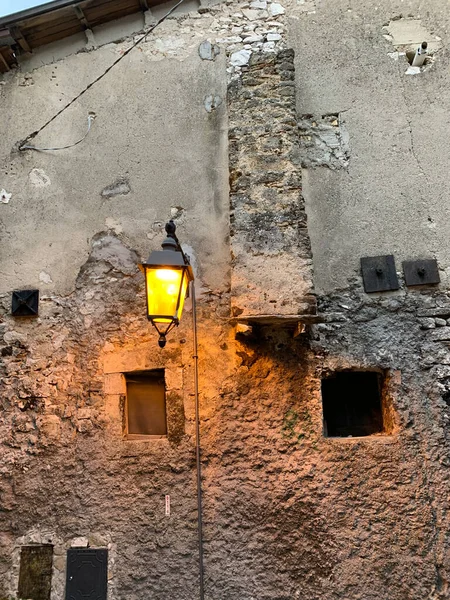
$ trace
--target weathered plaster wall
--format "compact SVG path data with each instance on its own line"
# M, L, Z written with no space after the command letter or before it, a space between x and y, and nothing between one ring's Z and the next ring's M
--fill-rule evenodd
M137 49L32 141L37 147L55 147L73 143L86 133L88 112L96 113L96 119L85 141L73 149L44 153L11 153L17 143L41 126L117 58L129 42L111 45L92 52L72 55L63 61L34 70L31 74L13 73L1 88L2 112L10 117L2 120L0 138L2 166L0 187L12 194L9 204L1 204L2 237L8 242L2 246L2 291L29 286L51 293L72 291L80 266L86 261L90 241L97 232L110 229L119 233L143 256L160 243L158 237L168 218L175 216L189 234L196 254L211 257L211 262L203 260L198 265L204 285L216 289L226 285L229 255L228 247L227 136L225 102L210 113L205 108L205 97L211 94L226 98L225 58L223 54L214 61L202 61L197 52L178 60L152 60L150 53Z
M448 436L450 379L450 302L445 288L366 296L358 279L348 285L358 267L352 256L358 243L365 251L434 252L433 236L412 244L399 223L406 210L392 195L392 207L375 188L368 156L370 134L378 131L370 113L371 130L363 127L362 106L369 91L380 100L383 78L371 86L374 63L355 75L372 58L356 52L331 73L325 63L328 39L334 40L335 22L360 22L353 14L305 1L289 8L301 118L299 136L304 141L315 121L306 99L318 108L321 144L331 139L333 170L318 166L316 153L304 173L316 276L320 289L348 288L319 298L319 321L294 338L292 330L257 326L238 333L230 320L232 304L240 307L239 295L231 299L227 251L226 122L244 118L223 104L208 112L225 91L226 75L233 80L229 101L239 89L242 101L265 110L264 95L270 86L251 76L278 78L277 57L292 66L292 51L285 51L283 6L258 0L251 4L224 4L170 21L119 72L116 89L104 81L94 107L86 94L79 108L35 141L76 140L88 110L98 113L95 125L85 142L67 155L9 154L12 145L36 128L36 115L43 121L60 106L56 86L76 92L132 41L73 56L22 76L13 74L3 80L1 101L12 115L20 105L22 121L10 120L1 140L9 202L0 206L7 222L3 264L8 272L0 303L1 402L0 437L2 444L1 483L0 597L16 596L20 544L41 541L55 543L52 600L63 595L66 549L81 537L93 547L110 547L109 600L191 600L198 596L193 384L190 312L161 351L145 318L142 275L137 270L138 257L159 244L162 225L173 207L183 241L193 248L201 280L198 317L206 591L207 600L364 600L447 599L449 594ZM394 417L390 434L359 438L324 438L320 385L322 376L342 368L378 369L387 374L387 390ZM123 371L165 368L170 426L168 439L149 442L127 441L122 436ZM375 215L372 192L387 213L377 221L385 235L367 226L365 239L358 228L365 221L361 212L344 212L352 226L344 226L340 189L349 195L348 181L368 191L365 208ZM44 291L39 318L17 320L10 316L10 290L34 282ZM305 229L299 169L305 149L299 149L296 163L282 155L284 171L296 174L296 184L286 196L286 203L298 206L287 233L272 239L294 241L296 228ZM379 29L367 7L365 21L347 44L363 50ZM256 185L248 187L250 202L239 207L244 216L258 214L272 197ZM56 222L63 232L52 271L32 261L54 260L44 245ZM222 50L215 60L200 60L197 49L206 38ZM376 144L371 146L383 186L392 156L380 158ZM336 102L360 89L357 115ZM266 139L252 141L252 126L243 153L245 161ZM248 230L249 239L271 234L271 223ZM276 134L298 152L291 128ZM437 77L431 68L406 85L423 85L420 78ZM301 40L313 35L317 61ZM156 123L169 105L177 119ZM409 156L410 130L405 129L402 156ZM164 515L164 494L171 495L172 515ZM310 268L308 245L297 263ZM63 74L53 87L49 80L56 66ZM27 108L35 96L43 99L40 110ZM319 196L319 180L335 195ZM240 221L235 231L242 241L248 233ZM392 99L396 123L405 118ZM382 68L402 82L390 62ZM38 243L23 257L30 235ZM163 156L147 140L148 135L165 150ZM373 105L383 125L388 113ZM39 272L48 273L53 281L39 282ZM74 82L68 71L78 72L84 81ZM426 213L425 206L414 204L416 214ZM72 243L80 249L69 261ZM392 248L393 232L403 232ZM323 35L315 20L329 28ZM330 249L337 263L328 265ZM130 96L135 110L125 109ZM211 188L220 193L215 205ZM139 142L149 154L136 151ZM253 160L261 171L260 155Z
M383 37L388 32L382 28L400 16L420 19L431 43L438 35L444 48L448 45L449 12L447 4L434 0L425 5L419 2L350 2L345 5L324 2L292 3L289 12L288 39L296 54L297 107L299 115L313 115L318 121L323 115L339 113L349 137L349 163L341 168L313 167L309 164L303 175L303 186L309 219L309 227L315 266L315 281L318 291L326 292L345 287L359 269L359 257L393 253L398 261L423 257L436 257L442 270L441 275L446 282L450 264L448 214L449 183L446 174L450 158L445 114L449 111L448 56L444 49L436 53L433 65L418 75L406 75L407 62L405 57L395 60L387 54L394 51L392 43ZM330 158L327 163L336 166Z

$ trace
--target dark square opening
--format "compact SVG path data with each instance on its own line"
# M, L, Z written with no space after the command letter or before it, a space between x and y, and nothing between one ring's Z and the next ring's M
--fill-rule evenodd
M126 433L128 438L146 436L167 436L166 398L164 374L164 370L160 369L151 371L129 373L125 375L127 392L126 403Z
M331 437L367 436L383 432L382 389L383 378L379 372L358 371L340 371L322 380L322 393L324 428L324 436Z

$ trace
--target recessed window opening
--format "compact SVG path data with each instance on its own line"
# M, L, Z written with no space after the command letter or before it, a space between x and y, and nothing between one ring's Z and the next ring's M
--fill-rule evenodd
M383 378L381 373L370 371L339 371L322 380L322 393L324 428L324 436L329 437L353 437L368 436L384 432L382 400L382 392Z
M128 439L147 437L163 437L167 435L166 398L165 390L164 369L125 374L127 395L126 394L125 434Z

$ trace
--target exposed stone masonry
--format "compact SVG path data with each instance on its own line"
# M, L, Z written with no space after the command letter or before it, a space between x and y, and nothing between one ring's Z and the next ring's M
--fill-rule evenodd
M0 562L0 598L16 596L20 545L30 543L54 543L55 551L51 598L64 598L65 552L80 536L87 538L91 547L108 547L110 552L109 597L115 600L135 600L148 594L155 598L194 598L197 590L197 562L195 464L193 425L191 342L188 317L185 331L171 337L164 352L158 349L156 337L146 320L143 278L137 267L138 257L113 235L101 234L94 238L90 258L81 270L73 294L65 297L45 296L41 297L39 318L14 319L10 315L10 295L2 295L0 325L1 382L2 388L0 430L2 449L0 492L1 509ZM168 439L142 443L123 440L120 390L114 386L113 374L135 370L166 368L167 408L170 434ZM228 300L216 298L213 304L207 302L208 322L220 353L221 335L213 326L215 309L227 312ZM167 492L172 498L172 517L164 518L164 497ZM202 346L209 339L201 326ZM203 385L204 403L209 391ZM203 301L198 309L202 315Z
M232 310L234 316L298 315L314 312L314 299L312 295L312 269L311 254L301 187L301 177L295 108L294 55L293 50L283 50L276 53L253 53L248 68L244 68L241 77L229 85L229 140L232 272Z
M202 441L207 595L215 600L236 598L272 600L352 598L402 600L406 597L447 598L449 576L445 533L450 525L446 502L448 496L450 353L447 342L434 339L436 331L447 331L447 326L423 329L430 319L441 319L450 314L450 298L445 292L406 292L368 297L358 281L352 291L318 299L322 322L295 339L289 331L254 327L252 336L235 340L227 323L228 297L199 302ZM85 536L92 546L108 546L112 560L109 577L111 599L135 600L150 592L154 598L192 599L196 594L196 551L193 416L189 325L174 333L164 353L157 350L156 340L145 321L142 279L135 266L137 256L109 234L95 239L91 257L81 271L73 296L43 298L40 318L17 320L9 316L9 296L2 299L2 425L3 450L1 496L3 515L0 566L0 593L13 595L16 588L18 545L35 541L55 543L53 589L56 598L61 597L64 583L64 553L76 537ZM104 371L128 371L128 367L181 369L186 430L171 441L147 445L122 440L118 391L104 386ZM347 368L378 368L389 374L389 392L396 419L392 435L338 440L323 438L320 378L332 370ZM171 493L172 517L163 517L163 494ZM181 383L169 380L178 398Z
M229 95L233 270L230 293L206 290L198 302L206 600L447 600L450 593L449 529L450 385L450 295L435 288L367 296L358 277L347 290L318 298L318 322L294 338L291 330L256 325L243 336L235 331L230 316L312 312L311 260L300 181L302 154L298 149L292 50L285 50L283 6L263 0L224 4L170 20L141 50L151 61L165 57L184 58L209 36L228 54ZM0 599L16 597L21 544L54 543L52 600L64 598L65 552L72 545L109 548L109 600L192 600L198 597L194 421L191 337L188 308L180 328L172 333L163 352L146 320L142 277L137 268L138 256L118 236L102 232L92 239L90 256L78 274L74 291L66 295L42 294L39 318L12 319L9 292L0 297L1 412L0 515ZM387 435L339 439L324 438L321 397L321 378L338 369L378 369L386 376L386 392L392 416ZM169 426L169 438L151 443L123 440L123 372L165 368ZM33 184L50 188L53 183L41 173ZM171 517L164 515L164 494L171 494ZM187 219L186 210L173 207L175 219ZM307 10L314 10L313 2L299 3ZM118 53L132 41L117 45Z

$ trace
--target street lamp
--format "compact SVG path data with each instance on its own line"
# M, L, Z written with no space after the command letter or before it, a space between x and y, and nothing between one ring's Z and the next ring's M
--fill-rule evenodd
M152 251L147 262L140 265L145 277L147 308L147 317L159 334L158 344L163 349L165 345L167 332L179 325L185 299L190 291L192 300L194 382L195 408L196 454L197 489L199 564L199 576L200 600L204 600L204 572L202 522L202 504L199 409L198 376L197 326L196 319L196 302L193 270L190 264L189 258L183 251L175 232L177 227L171 219L165 226L167 236L162 245L163 251Z
M171 220L165 227L167 236L162 245L163 251L152 251L146 263L140 265L145 274L147 309L147 317L159 333L159 345L162 349L166 343L166 336L170 330L179 324L185 300L188 293L189 283L194 281L193 271L188 258L184 253L175 234L176 228L175 223Z

